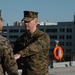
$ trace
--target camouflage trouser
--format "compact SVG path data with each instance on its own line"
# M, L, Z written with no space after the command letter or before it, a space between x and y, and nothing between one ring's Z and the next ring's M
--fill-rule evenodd
M43 74L34 72L35 71L28 71L28 74L26 75L50 75L48 73L44 74L43 72Z

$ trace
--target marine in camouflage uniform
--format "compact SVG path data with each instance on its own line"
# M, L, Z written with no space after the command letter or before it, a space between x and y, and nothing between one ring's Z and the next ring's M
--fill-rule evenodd
M13 55L13 51L9 41L5 38L0 35L0 75L4 75L5 73L4 72L6 71L8 75L18 75L18 67L16 61L14 59ZM2 18L0 16L0 32L2 29Z
M24 73L21 75L49 75L48 70L49 58L48 54L49 56L50 42L50 38L47 33L46 33L42 31L37 28L36 28L35 32L30 35L29 36L27 32L25 32L20 38L19 37L15 43L14 48L14 53L16 54L17 53L21 55L21 58L16 61L18 61L18 65L22 64L21 65ZM24 62L21 61L25 60L24 61ZM27 70L27 74L26 72Z
M5 65L3 65L5 70L8 74L9 75L18 75L18 68L16 62L13 57L13 51L11 46L8 40L5 38L1 36L0 37L0 75L4 75L1 73L3 72L2 69L3 71L1 62L5 62L3 64Z

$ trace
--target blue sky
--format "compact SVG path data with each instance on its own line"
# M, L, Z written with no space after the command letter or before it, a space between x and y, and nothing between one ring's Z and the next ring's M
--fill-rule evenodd
M14 24L12 23L16 21L21 21L21 19L22 19L24 14L23 13L24 10L30 10L39 12L39 19L38 17L39 21L44 21L48 20L50 22L58 22L69 21L73 21L73 17L75 13L75 0L0 0L0 8L2 11L2 16L5 21L4 20L3 24L6 25L8 21L10 24Z

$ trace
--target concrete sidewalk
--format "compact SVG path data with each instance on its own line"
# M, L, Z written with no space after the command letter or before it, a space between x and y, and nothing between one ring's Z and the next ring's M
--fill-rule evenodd
M50 75L75 75L75 66L70 66L68 67L61 67L49 68L49 71ZM18 70L18 75L21 75L22 71L23 70Z
M75 75L75 66L70 66L68 67L59 67L51 68L49 69L50 75Z
M61 67L49 68L49 71L50 75L75 75L75 66L70 66L68 67ZM21 72L23 71L19 70L18 69L19 75L21 75Z

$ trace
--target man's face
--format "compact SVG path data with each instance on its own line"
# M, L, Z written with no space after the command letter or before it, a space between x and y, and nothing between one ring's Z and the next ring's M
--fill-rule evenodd
M0 31L2 31L2 21L0 19Z
M35 27L36 29L37 19L35 19L31 21L24 21L25 29L28 30L33 30Z

